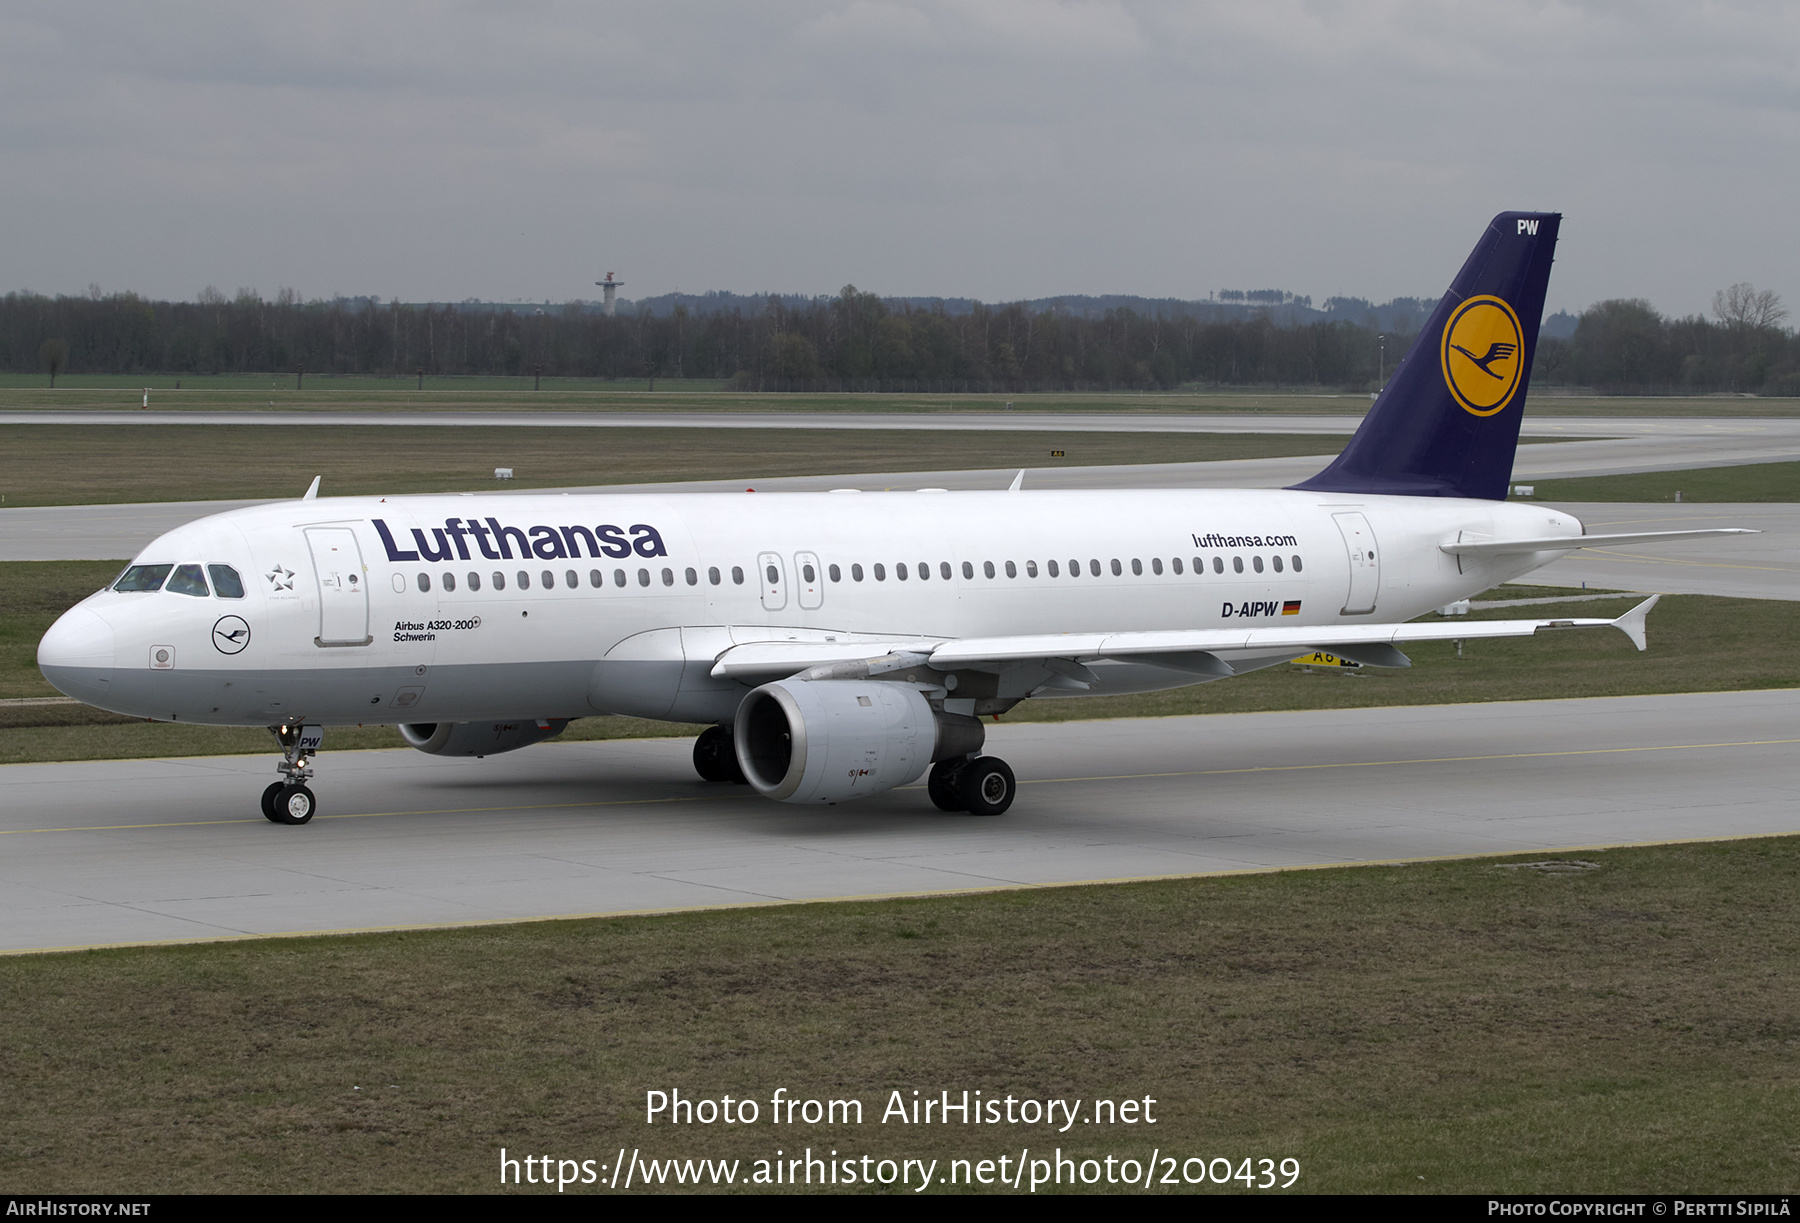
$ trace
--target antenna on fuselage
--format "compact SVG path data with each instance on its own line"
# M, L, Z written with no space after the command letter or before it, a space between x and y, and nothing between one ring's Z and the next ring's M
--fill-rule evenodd
M1025 469L1021 469L1010 485L1007 491L1012 492L1020 491L1024 477L1026 473Z
M316 476L303 495L302 500L311 500L316 499L321 484L322 476Z

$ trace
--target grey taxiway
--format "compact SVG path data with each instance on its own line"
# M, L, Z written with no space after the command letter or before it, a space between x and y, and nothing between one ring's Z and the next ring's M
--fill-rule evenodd
M1549 854L1631 843L1800 831L1800 690L995 726L989 748L1012 762L1023 784L1012 811L993 820L937 813L918 785L840 807L795 808L692 775L688 739L546 744L495 758L444 760L403 751L323 753L317 783L324 813L302 828L269 825L254 808L273 756L17 765L0 770L0 951L499 921L1524 852Z

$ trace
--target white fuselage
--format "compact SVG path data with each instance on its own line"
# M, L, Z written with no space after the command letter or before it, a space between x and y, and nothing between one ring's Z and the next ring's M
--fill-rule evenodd
M267 505L202 519L157 539L135 563L229 566L241 575L244 595L101 591L67 614L44 639L39 662L58 687L92 704L136 716L216 724L448 722L490 718L570 718L603 713L728 722L746 686L709 677L712 659L736 643L786 639L987 637L1014 634L1400 622L1529 570L1560 553L1459 560L1439 547L1461 539L1580 536L1581 523L1553 509L1485 501L1264 491L1057 492L674 495L505 495L319 499ZM1193 684L1197 676L1123 664L1104 669L1096 694ZM1044 693L1041 673L1002 681L1001 697ZM1238 670L1278 659L1234 658Z

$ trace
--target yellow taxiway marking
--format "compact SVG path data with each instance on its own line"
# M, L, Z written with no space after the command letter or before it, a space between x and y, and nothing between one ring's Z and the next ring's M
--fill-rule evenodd
M1733 742L1587 749L1356 762L1328 762L1304 764L1257 766L1223 769L1045 779L1023 782L1018 784L1046 784L1054 782L1088 782L1313 770L1417 765L1631 753L1800 744L1800 738Z
M354 813L315 817L317 821L377 818L389 816L469 814L622 806L656 805L707 801L714 795L547 804ZM122 831L163 828L223 826L258 823L252 818L182 821L98 826L73 826L62 828L43 828L0 830L0 836L36 833L57 833L103 831Z
M9 949L0 949L0 957L276 939L302 939L390 933L446 931L538 922L641 918L767 907L958 897L1050 888L1104 886L1369 867L1386 867L1575 853L1586 853L1800 836L1800 829L1781 832L1618 842L1467 853L1269 866L1248 866L1212 871L1023 883L993 882L966 887L805 898L742 899L710 904L509 917L327 929L203 935L167 939Z
M1653 752L1666 752L1800 744L1800 738L1709 743L1643 746L1370 761L1328 762L1129 774L1032 779L1018 784L1037 785L1360 768L1386 767ZM625 806L664 805L713 801L721 795L705 795L562 803L354 813L317 817L317 821L412 816L563 810ZM33 834L139 830L163 828L222 826L258 823L254 818L183 821L115 825L0 830L0 836Z
M1604 548L1589 547L1582 550L1613 560L1649 565L1680 565L1696 567L1792 573L1793 569L1789 566L1756 565L1699 561L1691 559L1628 554Z

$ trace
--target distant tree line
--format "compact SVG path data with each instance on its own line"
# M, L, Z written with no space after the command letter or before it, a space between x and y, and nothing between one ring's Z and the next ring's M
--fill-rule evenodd
M1618 299L1597 303L1581 314L1569 340L1540 339L1533 376L1538 383L1586 386L1607 394L1745 392L1787 396L1800 395L1800 337L1782 327L1788 313L1777 294L1742 283L1716 293L1711 317L1665 318L1643 299Z
M245 289L232 298L210 289L193 302L153 302L128 294L47 297L13 292L0 299L0 368L17 373L308 373L370 376L533 375L603 379L672 378L724 379L747 390L957 391L1171 389L1185 385L1253 385L1368 390L1394 368L1414 337L1342 319L1283 326L1260 314L1226 319L1114 309L1084 318L1053 308L977 305L958 313L880 298L848 286L838 295L795 304L771 296L759 308L603 315L581 302L543 309L496 308L479 303L414 305L368 299L302 300L285 290L271 301ZM1718 294L1712 318L1667 319L1642 301L1602 301L1582 314L1569 339L1542 338L1534 378L1539 384L1588 385L1604 392L1661 393L1724 390L1800 395L1800 340L1781 326L1787 314L1776 296L1741 284Z

